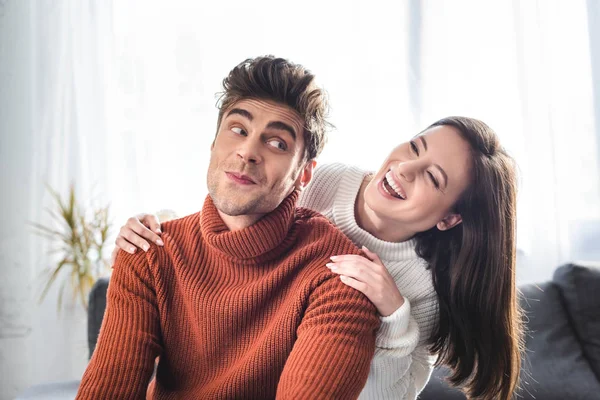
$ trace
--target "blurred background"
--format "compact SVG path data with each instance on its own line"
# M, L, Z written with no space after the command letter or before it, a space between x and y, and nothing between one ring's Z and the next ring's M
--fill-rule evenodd
M71 185L83 217L106 205L112 228L96 261L109 256L115 235L128 216L170 208L182 216L199 210L207 192L205 180L209 149L216 127L216 94L229 70L245 58L272 53L308 67L330 95L334 130L318 163L345 162L376 171L390 149L446 115L466 115L489 123L519 164L518 246L519 250L518 282L547 280L558 265L568 261L600 259L600 2L592 0L456 1L416 0L328 1L307 0L300 2L230 0L226 1L46 0L0 0L0 146L2 215L0 229L0 399L8 399L32 384L80 378L88 359L85 308L67 290L57 311L60 284L52 285L41 303L40 293L48 281L47 270L61 260L48 239L33 232L32 222L60 230L64 226L44 209L56 210L56 203L47 185L65 200ZM56 282L67 279L70 272L61 271Z

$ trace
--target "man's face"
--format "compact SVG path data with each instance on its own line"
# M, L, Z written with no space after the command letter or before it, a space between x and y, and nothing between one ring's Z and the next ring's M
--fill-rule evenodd
M236 103L224 112L214 143L211 148L211 156L207 179L210 196L219 211L229 216L261 216L272 211L295 189L306 185L311 179L313 162L304 160L303 122L299 114L289 107L268 101L255 99L245 99Z

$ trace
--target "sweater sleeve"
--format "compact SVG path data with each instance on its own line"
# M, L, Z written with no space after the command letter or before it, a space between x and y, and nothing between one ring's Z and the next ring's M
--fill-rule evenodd
M376 342L376 346L383 349L390 349L397 353L399 352L405 355L414 349L418 343L419 337L419 329L414 317L411 316L411 305L408 298L404 298L404 304L392 314L386 317L381 317L381 327L377 335Z
M107 306L100 332L97 346L85 372L76 399L144 399L153 370L155 358L161 353L160 323L153 280L143 251L133 255L120 251L114 266L107 293Z
M324 281L311 293L309 306L297 331L297 339L283 370L279 383L277 393L277 399L353 399L357 398L367 379L375 346L375 335L380 323L375 307L365 296L351 288L344 285L336 275Z
M413 354L419 341L419 326L410 312L410 303L405 298L405 304L390 316L382 318L381 328L377 336L375 355L370 369L370 378L361 395L361 399L395 399L414 398L415 389L414 378L411 373L411 368Z
M431 326L435 318L435 300L427 296L417 300L412 305L405 297L405 304L388 317L383 317L381 327L377 335L376 348L367 384L361 394L360 399L404 399L415 398L429 380L435 359L428 352L426 343L431 333Z

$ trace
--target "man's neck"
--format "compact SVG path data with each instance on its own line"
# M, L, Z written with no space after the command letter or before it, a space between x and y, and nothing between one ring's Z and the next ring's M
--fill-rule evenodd
M230 231L242 230L254 224L261 218L265 215L263 214L254 214L246 215L232 216L225 214L221 211L217 210L221 218Z

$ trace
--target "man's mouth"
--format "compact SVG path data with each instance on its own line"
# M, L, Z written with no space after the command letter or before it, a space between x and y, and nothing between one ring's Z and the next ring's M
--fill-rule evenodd
M384 191L393 197L403 200L406 200L406 194L400 186L394 179L391 170L383 177L382 184Z
M252 178L246 175L241 174L233 172L226 172L227 176L234 181L241 184L245 184L247 185L256 183Z

